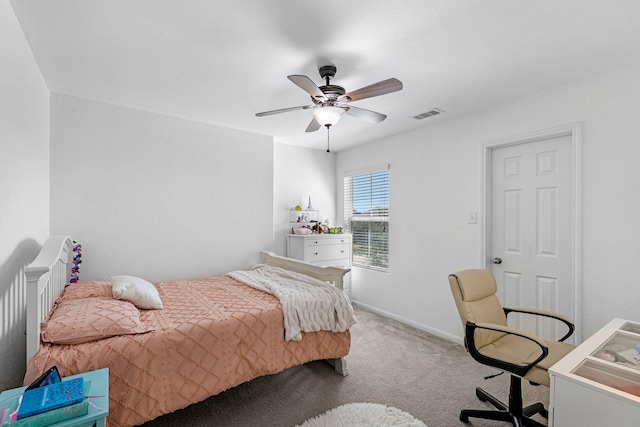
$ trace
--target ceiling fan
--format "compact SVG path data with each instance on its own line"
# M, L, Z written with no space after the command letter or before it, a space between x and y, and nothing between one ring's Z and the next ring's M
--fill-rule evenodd
M403 89L402 82L395 78L384 80L348 93L340 86L330 84L330 80L335 76L337 68L331 64L319 67L319 74L325 80L326 84L318 87L309 77L302 75L289 75L288 79L311 95L312 105L307 105L256 113L256 116L260 117L303 109L312 109L314 117L306 128L306 132L315 132L323 125L328 128L336 123L344 113L369 122L378 123L386 119L386 115L377 112L355 107L348 103L394 92Z

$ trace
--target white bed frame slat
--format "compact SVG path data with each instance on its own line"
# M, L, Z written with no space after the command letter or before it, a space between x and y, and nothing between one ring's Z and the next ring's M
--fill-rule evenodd
M50 236L45 243L35 260L25 268L27 295L27 304L26 359L28 363L38 350L40 343L40 325L45 319L52 308L57 297L61 295L64 287L68 282L69 273L68 266L69 254L74 244L69 236Z
M69 254L72 250L73 242L69 236L51 236L47 240L35 260L24 269L27 282L27 324L26 339L27 343L26 354L28 363L38 350L40 345L40 325L46 319L56 300L62 293L65 286L69 281L70 270L68 265L69 259ZM319 266L279 256L271 252L260 252L261 263L279 267L311 276L320 280L332 283L338 288L343 289L344 277L351 269ZM345 358L328 360L341 375L346 376L348 372Z

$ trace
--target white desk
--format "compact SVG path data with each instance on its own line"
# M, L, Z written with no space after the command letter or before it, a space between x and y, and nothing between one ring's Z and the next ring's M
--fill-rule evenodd
M614 319L549 369L550 377L550 388L549 426L562 427L606 426L613 427L638 427L640 423L640 354L636 349L640 339L640 324L620 319ZM606 360L602 357L617 358L616 362Z

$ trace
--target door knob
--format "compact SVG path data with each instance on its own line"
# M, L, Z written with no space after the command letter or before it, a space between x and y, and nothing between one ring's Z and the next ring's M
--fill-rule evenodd
M502 259L500 257L496 257L492 259L491 258L491 262L494 264L500 264L502 263Z

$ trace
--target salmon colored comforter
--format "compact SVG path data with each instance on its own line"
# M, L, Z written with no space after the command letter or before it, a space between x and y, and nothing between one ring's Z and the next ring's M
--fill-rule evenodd
M24 383L28 384L47 368L56 364L62 377L102 368L109 368L110 401L108 421L109 426L133 426L184 407L259 376L276 373L309 361L342 357L348 354L350 346L350 333L317 332L304 334L302 341L286 341L281 304L274 296L252 288L225 276L220 277L173 281L156 285L164 306L163 310L141 310L140 322L156 331L141 334L123 335L75 345L43 344L29 364ZM85 282L105 291L105 297L110 291L110 282ZM80 284L68 285L64 293L70 288Z

